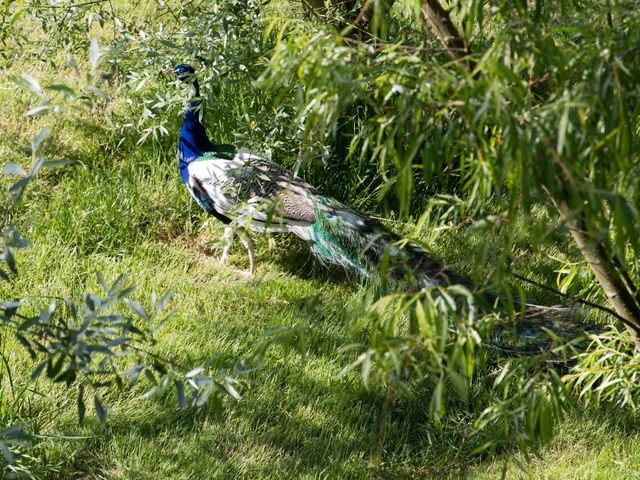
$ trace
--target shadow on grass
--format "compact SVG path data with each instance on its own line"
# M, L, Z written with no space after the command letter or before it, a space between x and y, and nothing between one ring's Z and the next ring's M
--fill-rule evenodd
M335 350L346 341L339 330L325 331L330 319L326 316L317 318L306 341L302 357L275 347L250 381L255 386L244 392L245 398L237 404L227 399L223 418L219 418L215 409L208 405L198 412L179 412L172 394L162 401L123 408L133 413L110 417L108 433L85 443L75 459L66 466L67 471L92 473L100 470L111 478L115 469L127 478L151 478L154 466L148 455L156 456L174 469L174 479L192 475L196 478L277 478L306 475L334 478L386 478L447 477L464 478L464 470L470 461L460 453L466 431L455 421L439 430L432 426L428 416L429 391L417 392L410 397L394 395L390 389L378 383L365 390L356 372L337 379L336 372L350 360ZM283 308L302 311L310 299L300 299ZM113 454L113 449L122 452L123 458Z
M312 254L306 242L291 234L289 235L278 235L277 239L281 248L276 249L273 261L284 271L301 279L306 280L314 279L319 281L336 285L347 285L360 284L360 280L351 275L342 268L330 265L326 266L319 263Z
M471 434L471 419L462 408L452 407L439 429L434 426L428 415L430 396L429 388L418 388L409 395L394 394L389 388L377 383L366 391L356 373L337 379L336 372L350 360L335 350L346 341L344 337L331 321L331 313L337 306L330 304L317 309L325 314L315 317L301 358L275 347L251 380L253 387L244 392L244 399L237 404L227 400L223 418L218 417L215 409L208 406L197 412L178 412L173 396L150 404L125 405L125 410L133 413L111 416L107 434L85 442L74 459L65 466L66 472L103 473L110 479L117 470L119 478L294 478L302 475L331 478L467 478L471 469L485 463L495 463L495 456L469 457L478 439ZM578 420L601 425L609 434L623 437L640 432L640 421L635 417L602 410L575 413ZM311 296L273 307L299 313L308 308ZM242 326L224 327L219 333L229 334ZM216 362L229 361L231 357L224 353ZM170 469L170 477L154 477L161 469L164 476Z
M418 399L408 403L400 401L382 418L386 395L383 390L366 392L359 388L342 385L341 395L329 394L324 383L305 377L293 389L281 388L284 377L267 384L270 391L249 393L242 404L228 405L224 418L219 418L208 407L196 414L178 412L172 403L164 402L145 415L131 420L116 416L111 422L108 435L88 441L73 463L67 465L68 471L94 473L101 471L110 476L114 469L127 478L154 478L153 461L118 457L118 465L104 465L105 459L114 457L99 453L113 449L112 444L131 443L131 448L138 448L175 466L176 479L194 475L198 478L279 478L306 475L332 478L465 478L464 470L470 463L454 446L454 440L461 440L461 431L454 437L439 433L429 425L424 409L418 408Z

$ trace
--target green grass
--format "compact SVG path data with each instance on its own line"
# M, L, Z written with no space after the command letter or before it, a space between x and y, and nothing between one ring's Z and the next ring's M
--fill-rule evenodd
M126 144L116 149L104 129L104 116L99 112L74 111L31 119L24 116L31 100L6 83L9 74L27 70L40 77L57 78L59 71L28 65L14 66L1 80L0 155L4 160L28 164L30 141L44 124L52 127L53 134L46 151L49 158L73 158L79 164L42 175L28 192L21 218L31 221L27 232L33 246L20 255L17 281L0 286L2 298L27 295L78 296L84 291L99 291L94 272L99 270L109 281L124 273L138 286L134 299L146 303L152 293L173 288L173 318L159 333L158 352L184 365L196 366L208 361L222 369L252 354L266 339L269 330L302 322L307 333L303 350L272 347L238 402L227 400L221 417L209 406L198 412L180 412L172 395L162 400L142 401L138 391L114 392L105 399L110 417L105 431L93 417L82 428L77 425L75 393L41 379L31 386L24 408L10 411L11 421L26 420L42 435L79 437L43 439L35 448L32 468L36 474L53 478L160 479L257 478L499 478L506 459L463 456L470 426L453 412L438 430L427 415L429 396L418 391L411 397L399 395L378 381L367 391L356 372L339 378L338 373L355 355L337 350L346 342L342 306L362 288L342 276L313 267L305 246L279 235L274 248L265 238L258 239L258 272L253 278L242 274L248 263L239 244L228 265L219 265L212 243L222 235L221 225L210 223L188 195L178 176L175 146L177 130L157 146ZM607 479L640 478L640 419L609 409L574 412L559 425L556 439L523 472L513 462L508 465L507 478L562 479ZM15 393L26 386L31 366L20 346L3 341L16 381L13 389L4 390L5 413ZM454 243L444 238L433 247L455 259ZM535 259L527 263L530 274L553 276L553 272L540 271ZM125 99L115 97L108 107L114 111L126 109ZM563 254L562 244L552 253Z

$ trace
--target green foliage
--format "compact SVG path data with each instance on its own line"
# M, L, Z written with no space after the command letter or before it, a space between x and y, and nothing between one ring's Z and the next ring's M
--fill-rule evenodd
M607 332L591 337L591 343L587 349L577 355L578 363L563 379L571 389L575 391L580 399L584 400L585 405L592 403L598 404L607 402L623 407L627 406L636 411L640 390L638 379L640 372L640 360L634 349L628 333L612 327Z
M372 368L377 370L401 391L409 391L409 385L427 380L434 386L430 412L437 422L445 410L444 394L445 390L444 384L447 379L451 380L458 394L466 401L469 397L469 388L476 364L476 349L481 345L481 338L477 331L478 325L474 325L476 312L473 296L460 285L446 288L437 287L424 289L415 294L401 293L381 296L373 287L351 303L345 312L351 334L358 337L365 328L368 332L369 345L354 344L343 347L350 350L366 347L353 363L343 369L343 374L356 367L361 367L364 385L368 385ZM454 326L449 324L451 318L460 321Z
M568 2L552 7L539 1L529 7L523 2L504 2L495 6L485 2L464 2L458 12L475 54L470 72L437 49L430 38L405 40L391 30L386 42L350 43L338 32L310 23L286 25L287 34L280 33L263 83L274 93L290 89L292 77L298 84L298 121L304 125L306 144L346 135L350 138L349 157L354 166L364 161L377 164L381 180L379 195L396 194L399 215L407 218L419 205L427 208L417 227L456 228L459 235L483 235L484 241L464 260L489 273L486 283L509 298L509 274L520 269L512 253L519 244L542 253L558 234L568 235L567 227L585 232L587 247L576 240L583 258L558 264L560 293L585 291L593 302L603 302L613 287L583 270L600 262L628 289L627 297L637 306L640 211L637 184L640 157L632 147L637 141L638 123L637 81L640 65L637 53L639 15L627 12L634 3ZM492 422L508 424L504 437L524 449L549 440L553 427L567 407L567 395L558 375L545 372L528 377L523 366L509 370L515 376L505 384L504 404L491 407L477 428L490 428ZM413 352L415 337L397 337L397 332L372 327L368 333L375 348L364 351L356 361L368 372L372 361L388 375L397 374L399 366L416 368L415 380L423 378L429 355L419 355L400 362L398 352ZM446 312L448 320L458 327L458 313ZM540 216L530 214L541 205L550 213ZM624 323L634 328L640 318L626 318ZM345 132L344 123L359 126L354 132ZM382 318L397 321L396 315L386 311ZM461 217L469 220L470 229L460 225ZM599 260L589 257L590 248L598 252ZM438 383L433 393L438 397L442 389ZM410 314L420 316L414 307Z
M539 453L539 447L549 442L553 437L554 429L566 414L572 404L572 399L560 376L552 366L541 364L538 359L524 361L508 361L494 371L495 378L488 406L484 409L474 425L476 429L482 433L486 441L474 450L478 453L485 450L496 451L514 444L525 454L532 448Z
M605 11L594 3L593 14L574 18L562 26L560 12L541 8L546 16L513 13L511 4L507 1L482 31L491 45L478 59L477 74L470 76L442 61L442 57L429 55L428 45L345 46L335 34L296 29L279 43L270 65L270 86L284 87L293 73L304 87L300 110L306 130L323 138L337 133L341 112L349 112L355 121L364 124L353 137L350 152L357 158L378 162L383 173L391 168L390 182L398 193L402 212L407 213L418 170L431 185L446 172L445 187L462 189L469 214L485 209L483 200L490 200L505 190L513 192L509 217L514 221L535 202L564 198L568 180L560 175L564 164L575 184L570 193L588 201L589 217L603 229L615 226L619 245L635 245L634 225L638 224L634 203L636 187L625 188L625 183L637 177L638 158L628 149L636 110L634 77L638 64L632 49L638 40L626 35L632 19L625 15L622 27L608 32L592 26L602 20ZM536 90L539 84L548 90L543 94ZM611 215L617 208L626 214ZM578 8L567 2L564 8Z
M208 268L205 218L190 205L172 164L185 92L165 72L177 62L196 65L207 110L205 121L213 141L243 144L299 171L322 190L358 208L404 220L393 227L425 243L483 281L476 284L504 295L504 304L532 289L514 289L511 272L529 275L567 295L603 303L603 289L567 236L567 219L558 219L557 207L567 202L572 216L586 218L585 229L601 241L630 284L638 284L639 162L638 151L638 10L633 2L560 1L448 2L474 54L473 72L450 60L442 46L423 29L420 4L398 3L375 31L385 38L360 41L336 27L349 19L342 5L322 21L304 16L298 4L253 1L133 3L102 1L78 5L31 0L4 4L0 11L1 61L22 91L13 102L30 114L10 119L29 131L42 122L58 122L50 143L58 158L73 158L75 167L41 175L33 183L33 196L3 224L3 276L16 278L16 290L38 291L30 301L5 303L6 329L25 338L23 344L36 355L36 374L74 387L72 408L94 409L100 421L115 410L114 438L98 440L120 449L126 464L119 476L157 468L148 461L161 448L176 464L188 459L201 477L215 471L224 476L263 476L270 468L333 476L457 474L448 464L472 453L542 452L554 433L574 443L571 419L573 402L564 382L587 402L635 407L637 356L624 333L599 335L562 381L546 355L506 361L483 347L495 316L480 309L471 293L458 287L429 289L409 294L371 288L359 290L289 276L282 264L301 270L289 250L267 272L265 282L230 280L231 270ZM149 312L121 279L92 295L94 264L107 265L113 278L126 264L135 274L144 298L166 289L164 271L180 297L179 327L156 330L163 301L154 295ZM222 395L236 396L236 373L213 374L256 350L272 359L272 366L256 374L256 393L221 425L206 422L206 412L217 413ZM0 432L5 457L18 470L26 433L39 433L35 419L26 429ZM16 276L16 252L28 245L20 230L42 243L29 264L37 273ZM198 406L205 419L190 431L171 414L176 397L179 407ZM12 162L4 173L20 176L2 207L18 200L34 176ZM138 410L122 390L135 380L134 395L160 398L148 411ZM11 160L21 159L19 140L6 138ZM115 459L108 453L92 453L90 468ZM327 288L340 306L316 299L315 294ZM2 413L3 425L35 414ZM59 298L49 305L41 298L53 284ZM205 443L220 455L198 458ZM259 333L268 327L277 333L266 344ZM97 451L91 440L69 450ZM312 295L322 307L312 308L300 298ZM187 443L165 434L179 427ZM287 354L271 344L299 346ZM171 408L161 403L171 389ZM162 472L175 476L171 462ZM513 303L505 315L516 319Z

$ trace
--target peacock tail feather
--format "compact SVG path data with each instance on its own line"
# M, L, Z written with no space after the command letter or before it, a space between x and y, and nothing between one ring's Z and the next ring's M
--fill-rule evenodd
M575 308L559 307L551 308L540 307L539 311L527 314L516 319L505 317L492 323L490 331L485 332L486 346L496 351L501 355L533 355L542 352L550 352L557 346L570 342L573 346L578 348L586 346L589 334L601 333L605 329L602 325L589 322L583 319L583 312ZM555 360L564 361L562 357Z
M447 269L423 248L403 240L379 222L355 211L334 199L314 193L309 193L315 219L306 232L295 232L309 243L312 253L321 263L341 266L363 278L368 278L378 273L384 273L387 278L395 282L418 289L431 285L443 285L453 283L472 285L469 279Z
M380 254L391 242L386 236L384 230L373 228L366 218L359 215L334 200L324 197L316 196L313 209L316 219L311 228L312 236L310 244L312 252L322 263L339 265L365 278L370 277L373 271L379 267L380 259Z
M314 255L321 263L338 265L364 278L369 278L380 271L381 265L386 264L386 276L398 285L414 290L432 286L444 286L452 284L461 284L473 290L473 283L468 277L447 269L426 250L414 244L403 242L400 237L387 229L380 223L353 210L331 198L313 194L315 221L309 228L306 238ZM601 332L602 326L583 321L579 310L560 306L544 306L524 304L524 315L513 317L501 313L498 320L492 323L489 331L485 332L486 346L502 355L531 355L550 351L560 343L586 338L586 334ZM482 296L487 308L496 303L497 295L489 293ZM515 300L516 309L520 309L520 304Z

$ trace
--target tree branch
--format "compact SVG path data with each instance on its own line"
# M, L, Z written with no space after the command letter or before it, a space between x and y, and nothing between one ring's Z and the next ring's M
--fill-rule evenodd
M372 33L370 29L371 23L375 16L376 0L367 0L362 7L355 19L351 24L355 28L365 32ZM395 2L395 0L378 0L378 4L380 9L380 15L385 16L389 11Z
M569 295L560 291L526 277L515 273L511 273L512 276L524 282L571 300L576 303L600 310L609 314L621 321L624 322L624 319L616 311L612 309L581 298Z
M474 63L470 56L471 52L464 38L453 23L451 19L448 11L444 9L438 0L425 0L422 9L423 17L428 25L430 26L449 55L449 56L462 65L470 72L473 70Z
M395 2L395 0L366 0L360 9L356 11L356 0L331 0L329 5L325 4L324 0L300 0L306 9L308 14L316 17L320 20L326 20L331 18L331 11L348 10L341 21L337 21L337 16L334 20L335 26L342 31L343 36L355 33L363 39L371 39L375 35L371 31L371 22L374 20L376 12L376 5L379 8L381 17L385 17Z
M612 264L602 243L588 235L582 213L578 212L577 218L564 200L558 206L561 215L569 227L570 233L584 258L590 267L609 301L629 331L638 351L640 351L640 307L625 285L622 279Z

